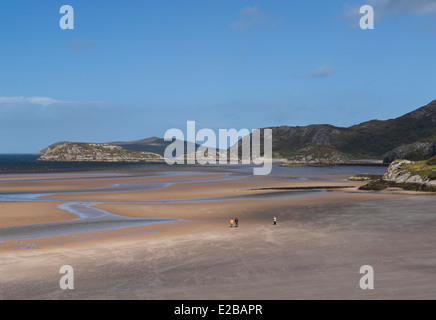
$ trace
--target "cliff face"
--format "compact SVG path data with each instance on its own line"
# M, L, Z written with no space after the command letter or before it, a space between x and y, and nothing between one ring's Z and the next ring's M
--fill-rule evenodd
M146 152L132 152L121 147L108 144L86 143L62 143L48 147L44 155L43 155L37 160L46 161L68 161L77 162L81 161L86 162L163 162L164 158L157 154Z

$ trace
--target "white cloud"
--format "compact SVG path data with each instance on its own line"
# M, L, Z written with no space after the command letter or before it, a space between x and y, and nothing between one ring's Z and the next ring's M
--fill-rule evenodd
M370 0L368 4L374 5L373 6L390 13L406 13L423 15L432 14L436 14L436 1L432 0L374 0Z
M247 7L241 10L240 10L239 14L240 18L235 22L231 24L232 29L243 34L247 33L247 31L255 26L260 25L269 25L273 26L276 24L271 20L270 15L261 11L258 5L251 7Z
M314 78L319 78L328 76L334 73L335 71L333 68L327 65L324 65L311 72L309 75L309 77Z
M429 15L436 14L436 0L367 0L366 4L370 5L374 8L375 16L378 20L390 14L402 14L425 15ZM359 10L361 6L355 6L345 5L344 16L345 18L354 20L360 16Z
M241 16L249 16L253 17L261 15L260 14L259 6L257 5L253 7L247 7L241 10L240 13Z
M37 97L0 97L0 104L10 104L25 103L38 104L36 105L48 106L52 104L58 103L62 103L63 101L58 100L47 97L39 97L35 96Z
M68 44L67 49L68 49L74 52L79 52L91 47L95 46L95 42L94 41L79 39L75 39L75 40Z

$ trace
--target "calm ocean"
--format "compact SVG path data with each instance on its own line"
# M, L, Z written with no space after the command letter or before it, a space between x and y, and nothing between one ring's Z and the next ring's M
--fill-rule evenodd
M39 156L31 154L0 154L0 174L15 173L44 173L98 171L125 172L140 172L185 171L198 171L207 170L208 172L215 170L222 173L222 166L218 165L210 165L206 166L192 165L185 164L174 166L164 163L131 163L127 162L123 163L93 162L67 162L45 161L38 161ZM386 167L346 166L320 167L281 167L277 164L274 164L272 173L280 174L293 172L295 174L302 177L306 174L311 173L347 173L354 174L363 173L384 174ZM239 172L243 171L252 172L252 166L237 165L231 166L226 167L226 169L234 168Z
M60 172L100 171L110 170L113 171L154 171L158 169L163 169L166 167L170 167L165 163L118 163L96 162L66 162L44 161L38 161L39 156L31 154L0 154L0 173L37 173Z

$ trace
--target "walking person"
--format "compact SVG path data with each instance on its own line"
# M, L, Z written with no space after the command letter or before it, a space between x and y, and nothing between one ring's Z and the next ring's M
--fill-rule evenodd
M276 225L277 223L277 219L274 215L273 220L273 224Z
M238 221L239 221L237 217L236 216L234 223L235 221L235 227L238 227Z
M234 223L234 219L232 217L230 220L230 227L232 228Z

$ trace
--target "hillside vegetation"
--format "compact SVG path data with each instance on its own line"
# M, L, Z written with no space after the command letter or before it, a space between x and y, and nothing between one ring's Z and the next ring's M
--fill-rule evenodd
M273 140L273 157L287 159L289 163L296 162L314 161L312 159L320 159L327 162L340 162L359 159L382 160L389 163L397 159L425 160L436 155L436 100L427 105L396 119L384 120L373 120L346 128L329 125L313 125L302 127L291 127L287 126L267 128L272 130ZM238 148L241 149L241 141ZM260 138L263 139L263 133Z

